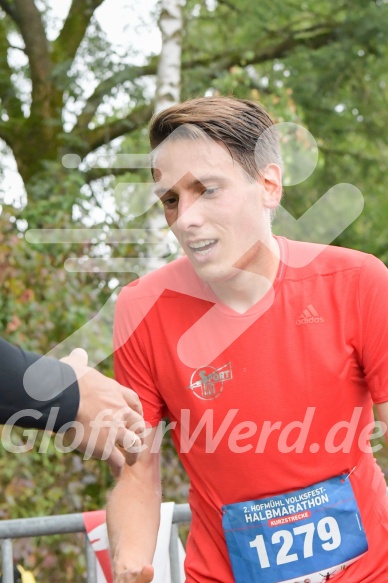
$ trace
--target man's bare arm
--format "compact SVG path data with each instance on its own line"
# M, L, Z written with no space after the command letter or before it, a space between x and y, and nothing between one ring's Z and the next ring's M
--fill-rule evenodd
M383 426L383 427L385 434L386 441L388 442L388 402L386 402L376 405L376 406L378 417Z
M160 469L160 454L150 452L157 431L155 427L145 439L141 453L136 464L123 470L122 474L110 496L107 507L107 520L115 583L151 583L154 573L151 565L155 549L160 517L161 492Z

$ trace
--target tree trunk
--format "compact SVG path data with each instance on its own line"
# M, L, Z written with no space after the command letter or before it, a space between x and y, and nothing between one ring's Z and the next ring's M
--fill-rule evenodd
M183 22L182 19L182 9L180 0L162 0L161 11L159 21L159 25L162 35L162 49L159 61L157 76L157 85L155 111L158 112L166 108L179 102L180 98L181 68L181 38Z

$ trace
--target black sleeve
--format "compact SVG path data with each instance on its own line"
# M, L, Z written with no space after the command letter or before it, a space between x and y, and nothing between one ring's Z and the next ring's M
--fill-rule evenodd
M51 413L51 419L56 413L56 419L52 430L57 431L66 423L74 421L78 411L79 403L79 389L74 370L68 365L57 360L22 350L12 345L0 338L0 424L12 423L22 427L44 429ZM38 376L35 375L35 382L39 382L39 399L35 399L24 388L24 375L27 369L36 362L40 362L37 368ZM22 410L34 410L31 414L26 413L22 415ZM54 407L59 409L53 411Z

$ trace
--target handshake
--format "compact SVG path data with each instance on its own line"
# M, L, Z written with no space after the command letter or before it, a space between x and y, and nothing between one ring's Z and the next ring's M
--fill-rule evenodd
M131 465L137 460L144 439L143 435L145 429L140 400L135 392L88 366L88 356L85 350L77 348L60 361L22 350L0 338L0 423L5 424L3 435L10 432L13 426L48 430L56 432L55 445L59 442L63 451L80 450L86 459L93 457L106 460L114 476L119 477L125 464ZM13 453L29 450L11 443L11 447L5 447ZM27 446L30 450L33 446L30 439Z
M71 366L75 372L79 386L80 400L77 416L73 426L66 431L66 438L73 444L73 448L78 450L85 454L85 459L92 457L106 460L114 476L119 476L125 463L132 465L137 460L143 441L143 436L145 428L140 400L134 391L103 375L94 369L88 366L88 357L86 351L78 347L68 356L61 361Z

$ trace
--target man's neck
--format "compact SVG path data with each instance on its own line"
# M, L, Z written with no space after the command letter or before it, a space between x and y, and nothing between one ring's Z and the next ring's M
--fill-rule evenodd
M268 242L261 244L255 255L255 261L250 265L249 269L240 269L236 268L236 275L225 281L213 282L209 284L212 290L222 303L228 306L238 313L244 313L264 297L271 288L276 278L278 271L280 259L280 249L277 240L271 234Z

